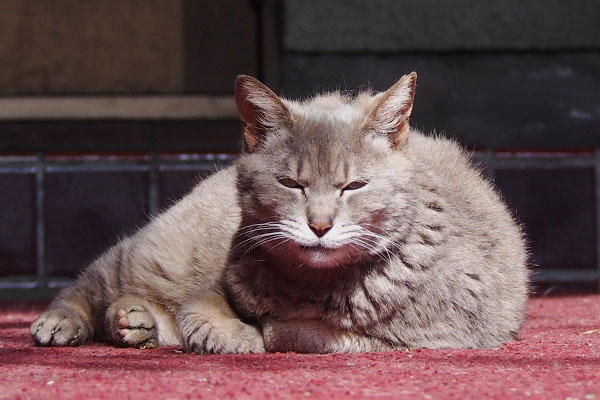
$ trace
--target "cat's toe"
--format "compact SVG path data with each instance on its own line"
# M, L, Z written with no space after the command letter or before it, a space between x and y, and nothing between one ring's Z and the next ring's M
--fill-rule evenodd
M214 323L206 322L197 327L193 334L188 337L185 343L185 349L189 352L194 352L198 354L230 354L261 353L265 352L262 336L256 327L246 324L236 319L228 319Z
M124 329L120 331L119 335L121 336L122 344L127 347L134 347L142 349L148 349L157 347L157 341L155 333L149 330L145 329L139 329L136 328L132 329Z
M71 313L61 310L49 310L42 314L31 326L30 330L33 339L37 345L44 346L76 346L81 344L87 339L80 321Z
M118 310L115 316L115 325L113 329L116 331L116 335L119 344L126 347L149 348L155 348L157 345L157 338L154 319L151 313L141 307L132 306L126 311L122 309Z
M265 353L265 348L264 341L261 332L256 327L237 321L236 326L237 325L238 336L239 338L237 347L235 353Z

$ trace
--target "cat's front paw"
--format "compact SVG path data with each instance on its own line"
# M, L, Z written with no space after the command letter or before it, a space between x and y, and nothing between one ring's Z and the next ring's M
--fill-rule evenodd
M31 325L30 330L33 339L37 345L44 346L77 346L83 344L88 338L80 318L72 311L61 309L53 309L45 312L38 317Z
M244 323L238 319L230 318L214 321L209 321L199 324L185 340L185 350L189 352L194 352L198 354L232 354L255 353L264 353L265 351L263 339L261 333L256 327Z

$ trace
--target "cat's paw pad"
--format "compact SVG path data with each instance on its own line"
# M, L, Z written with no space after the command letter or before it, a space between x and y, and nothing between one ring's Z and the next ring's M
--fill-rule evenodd
M194 352L198 354L233 354L256 353L265 353L263 338L259 330L255 327L244 323L237 319L230 318L216 322L206 322L198 326L185 342L185 349L189 352Z
M57 309L47 311L40 315L31 325L30 330L33 339L37 345L44 346L78 346L85 342L87 338L80 320L73 313L63 310Z
M151 313L141 306L131 306L126 309L120 309L116 312L114 328L119 339L120 344L127 347L135 347L144 349L157 347L157 338L154 319Z

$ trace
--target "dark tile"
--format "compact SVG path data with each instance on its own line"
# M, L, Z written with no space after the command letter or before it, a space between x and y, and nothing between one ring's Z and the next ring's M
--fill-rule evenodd
M183 5L184 72L185 91L195 93L233 93L234 81L237 74L247 74L256 76L258 72L257 16L254 2L233 0L208 1L184 0Z
M156 145L158 149L166 151L195 152L195 151L206 152L239 152L241 147L242 133L242 126L239 119L233 119L231 120L209 121L181 122L170 122L161 124L156 126Z
M47 267L50 275L74 275L87 265L124 235L130 234L146 222L148 214L148 173L141 168L118 171L110 170L95 170L53 169L46 174L45 188L46 192L46 235Z
M592 148L600 146L600 137L597 133L600 123L600 52L567 53L472 53L383 55L367 54L288 54L283 56L282 79L283 94L292 98L303 97L322 90L346 89L351 90L370 85L377 90L385 90L406 72L417 71L419 75L412 122L415 127L428 131L435 129L458 139L466 145L482 148Z
M170 166L161 168L159 175L159 206L162 211L169 207L191 191L193 187L203 180L204 178L213 173L213 170L203 166Z
M575 281L567 282L563 281L559 282L535 282L531 285L530 294L534 296L560 296L591 293L597 293L599 288L598 282L595 280L589 280L587 281Z
M594 183L595 177L593 168L572 168L570 169L532 169L528 170L508 169L496 169L495 180L503 195L518 218L524 224L531 247L533 257L532 262L540 268L549 269L596 269L596 241L594 195Z
M6 152L21 151L89 151L140 150L147 150L152 147L151 138L147 131L150 125L138 122L72 121L30 122L0 122L0 151Z
M23 172L0 171L0 186L2 190L0 197L0 276L12 275L35 274L36 270L36 248L35 244L36 228L35 218L36 214L35 185L35 174Z
M488 171L486 163L487 162L486 158L485 153L479 152L472 152L470 153L471 165L483 175L487 175Z
M163 151L192 152L239 152L240 148L242 131L240 119L234 118L223 120L163 121L112 122L102 121L77 121L67 122L61 121L43 122L0 122L0 152L69 152L74 153L85 152L139 152L156 150Z

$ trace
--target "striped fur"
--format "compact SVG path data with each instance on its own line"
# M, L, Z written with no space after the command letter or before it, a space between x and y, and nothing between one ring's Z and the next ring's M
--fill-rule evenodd
M242 76L236 80L236 100L244 126L244 153L235 166L218 172L198 185L191 193L131 237L124 238L86 269L71 288L64 289L30 328L37 345L78 345L94 338L106 338L119 346L153 347L159 345L182 345L186 351L201 353L238 353L272 351L327 352L379 351L410 347L489 347L514 339L524 318L528 286L527 256L523 235L494 188L473 168L467 155L457 144L441 137L424 135L408 127L416 81L415 73L405 76L384 94L361 93L353 97L331 92L302 101L281 99L254 78Z

